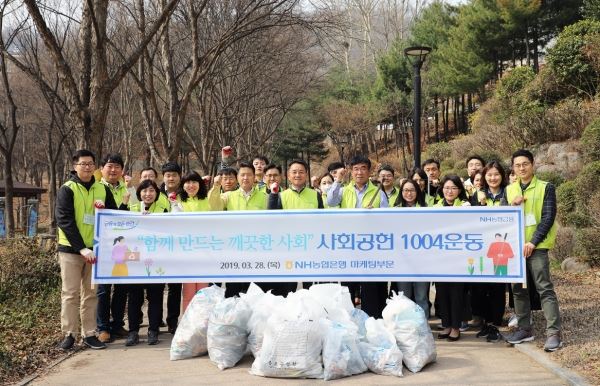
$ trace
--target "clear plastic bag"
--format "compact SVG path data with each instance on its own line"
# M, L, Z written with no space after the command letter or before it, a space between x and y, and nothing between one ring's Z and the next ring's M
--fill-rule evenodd
M262 345L264 337L264 333L269 317L275 313L282 306L285 299L280 296L276 296L266 292L252 307L253 311L248 323L248 329L250 333L248 339L248 344L252 353L256 359L259 355Z
M210 315L215 305L223 300L225 290L217 286L213 286L202 289L196 293L185 312L179 324L171 343L170 356L170 360L179 360L207 354L208 350L207 345L207 333Z
M248 321L251 314L250 306L243 300L236 297L225 299L214 307L210 316L207 333L207 341L208 353L211 361L215 363L220 370L234 366L244 355L246 351L248 334L247 327Z
M359 342L359 349L364 362L371 371L378 374L402 377L402 354L397 345L394 337L385 327L381 319L376 320L371 317L365 322L366 332L366 342Z
M327 329L324 339L323 346L324 379L329 380L336 379L362 373L368 370L361 356L358 345L358 328L352 323L344 324L328 320L325 322Z
M437 356L434 338L422 308L403 295L394 293L392 297L387 300L387 305L382 313L383 319L387 328L392 332L395 337L398 346L403 354L403 361L407 368L412 372L418 372L429 363L434 362Z

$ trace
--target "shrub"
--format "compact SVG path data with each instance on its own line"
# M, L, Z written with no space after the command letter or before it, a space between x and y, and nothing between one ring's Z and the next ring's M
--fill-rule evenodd
M593 265L600 265L600 243L597 242L600 240L600 228L589 227L587 228L583 228L577 229L575 234L576 246L576 250L583 260Z
M582 20L565 28L558 36L555 46L548 51L547 60L552 70L556 75L559 80L567 84L578 92L583 92L589 95L595 95L596 90L599 78L599 74L594 68L589 58L585 55L584 50L590 41L593 35L600 34L600 21L592 20Z
M596 161L587 164L582 170L575 180L575 192L578 203L587 204L595 193L600 187L597 182L600 181L600 161Z
M600 160L600 118L592 122L585 128L581 137L581 145L583 152L585 162L592 162L596 160Z
M550 254L551 258L559 262L561 262L565 259L572 256L574 251L575 243L575 229L570 227L558 227L557 231L555 244L554 248L550 250Z
M559 172L553 171L547 171L545 172L541 172L536 174L539 179L550 182L557 188L561 186L565 181L565 179Z
M512 97L515 94L519 92L535 78L535 73L531 67L521 66L522 67L517 67L505 74L499 82L496 89L496 94L499 98L504 99Z
M571 216L575 212L576 206L575 181L571 180L564 183L559 187L558 187L556 192L557 196L557 218L560 223L565 226L571 226L575 225Z
M422 159L426 159L433 158L441 163L452 155L452 151L451 145L447 142L440 142L436 143L428 144L425 154L426 156Z

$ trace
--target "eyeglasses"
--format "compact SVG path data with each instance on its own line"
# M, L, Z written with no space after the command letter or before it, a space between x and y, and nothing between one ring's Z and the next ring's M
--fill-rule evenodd
M443 187L443 190L446 191L457 191L460 189L457 187Z
M95 166L95 163L87 162L80 162L82 163L77 163L74 165L85 167L91 167Z
M524 162L522 163L513 165L515 169L527 168L532 164L529 162Z
M405 193L416 193L416 190L412 189L402 189L402 192Z

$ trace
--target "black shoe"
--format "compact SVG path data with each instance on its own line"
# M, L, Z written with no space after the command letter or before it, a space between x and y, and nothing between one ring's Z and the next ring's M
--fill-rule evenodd
M138 344L139 342L139 335L137 331L130 331L128 334L127 339L125 345L128 346L133 346Z
M90 336L83 339L83 343L87 346L92 349L104 349L107 347L105 343L101 342L97 337L93 335L94 336Z
M111 331L111 336L115 338L124 338L128 337L128 331L122 327L120 327Z
M486 342L490 342L494 343L500 341L501 337L501 335L498 329L494 326L490 326L489 331L489 332L486 339L488 341Z
M490 325L485 324L481 329L476 335L477 338L487 337L490 332Z
M148 337L147 341L148 345L156 345L159 341L158 336L158 332L156 331L149 330L148 333Z
M60 348L64 350L68 350L72 348L75 342L75 341L74 337L70 334L68 335L67 335L59 345L59 349Z
M438 339L445 339L449 338L450 334L448 333L449 334L445 334L439 333L438 335Z
M459 330L459 334L455 337L453 337L449 335L447 339L449 340L447 341L457 341L459 340L461 336L460 332Z
M175 327L168 327L168 331L169 333L174 335L177 329L177 326L173 326Z

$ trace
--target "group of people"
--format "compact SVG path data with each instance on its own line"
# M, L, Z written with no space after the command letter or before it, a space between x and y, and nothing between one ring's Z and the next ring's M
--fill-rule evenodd
M546 351L553 351L562 346L558 303L549 272L548 250L553 247L556 231L556 196L553 184L538 179L534 173L534 157L528 150L518 150L511 158L511 174L506 172L501 162L494 160L486 163L480 156L469 157L465 163L469 177L465 182L459 176L450 174L442 177L439 162L431 158L397 181L395 170L391 166L382 165L373 179L371 160L362 156L353 157L348 166L338 162L329 165L327 174L309 180L309 167L303 159L288 162L286 173L288 188L283 189L283 170L263 156L254 157L252 163L239 162L236 168L224 163L214 179L192 171L184 175L178 163L169 162L162 166L162 185L157 185L158 172L149 166L141 171L140 182L135 191L125 182L122 157L117 154L108 154L100 162L101 180L94 179L96 164L94 153L80 149L73 157L74 170L70 179L59 190L55 214L59 230L59 254L62 282L61 324L65 337L61 344L63 350L72 347L79 332L79 314L84 345L100 350L115 338L126 338L126 346L138 344L145 290L148 303L148 344L156 344L161 324L174 334L179 316L197 291L209 283L168 284L166 324L163 320L164 284L106 284L91 288L91 266L96 258L92 252L95 204L101 202L103 208L138 211L148 214L175 211L216 211L314 209L442 207L522 205L525 213L525 244L523 252L531 283L528 289L519 284L508 286L519 327L503 338L514 344L534 340L531 323L531 296L538 294L546 321ZM487 337L488 341L498 341L506 304L506 284L480 283L473 284L436 282L435 310L442 323L438 338L457 341L466 322L475 317L482 322L477 337ZM379 319L389 294L390 283L384 282L341 283L348 286L353 300L369 315ZM415 301L429 318L431 305L429 300L430 282L400 282L390 285ZM295 283L259 283L261 288L283 296L297 288ZM226 296L231 297L247 290L249 283L226 283ZM124 314L127 306L128 330L124 328ZM494 261L499 270L507 261Z

